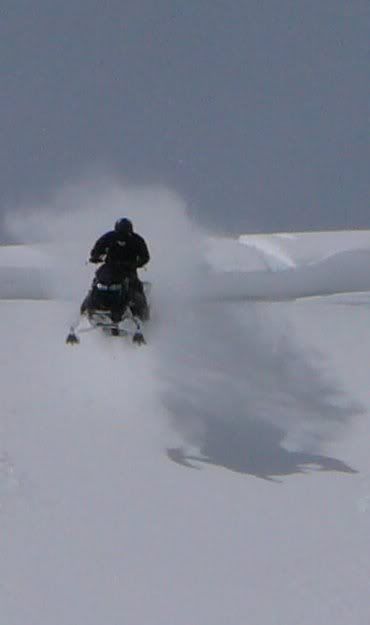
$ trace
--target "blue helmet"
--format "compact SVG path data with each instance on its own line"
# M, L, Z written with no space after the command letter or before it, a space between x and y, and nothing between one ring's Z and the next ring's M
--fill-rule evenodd
M123 218L116 221L114 229L117 234L125 237L131 235L133 232L133 226L132 222L128 219L127 218Z

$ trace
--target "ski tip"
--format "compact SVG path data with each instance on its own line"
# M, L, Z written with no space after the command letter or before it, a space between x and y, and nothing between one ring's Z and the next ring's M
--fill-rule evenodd
M79 344L79 339L76 335L75 333L71 332L67 335L66 340L66 344L73 345Z
M137 332L133 335L132 342L138 345L142 345L146 344L145 338L141 332Z

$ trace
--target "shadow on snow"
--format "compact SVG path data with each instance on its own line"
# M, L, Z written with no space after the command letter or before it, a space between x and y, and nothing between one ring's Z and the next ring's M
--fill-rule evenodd
M224 307L196 310L186 321L183 315L176 340L172 336L164 351L168 385L163 398L176 429L185 443L177 448L167 450L168 458L186 467L199 468L200 463L223 467L236 472L267 479L313 471L335 471L350 473L356 472L343 462L320 454L327 443L348 427L353 416L362 412L363 408L350 399L342 389L342 384L334 379L329 366L320 352L303 345L287 320L283 309L247 306L237 318Z
M199 454L187 453L185 447L167 449L167 455L172 461L189 468L199 469L199 463L222 467L235 472L273 481L280 481L275 478L295 474L302 474L312 471L334 471L346 473L358 473L340 460L322 455L299 451L289 451L280 445L285 434L267 423L245 423L243 427L233 424L220 422L210 424L206 434Z

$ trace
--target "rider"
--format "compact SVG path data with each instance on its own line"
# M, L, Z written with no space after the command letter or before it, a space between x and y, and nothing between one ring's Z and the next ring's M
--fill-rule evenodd
M92 249L90 255L89 262L96 263L103 262L107 265L113 265L115 269L118 269L122 279L128 277L133 301L133 313L143 320L149 319L149 309L142 283L138 277L137 273L137 269L142 267L149 262L150 256L146 242L140 235L134 232L132 223L128 218L123 218L116 221L114 229L106 233L99 238ZM88 303L86 298L81 306L81 315L86 311Z

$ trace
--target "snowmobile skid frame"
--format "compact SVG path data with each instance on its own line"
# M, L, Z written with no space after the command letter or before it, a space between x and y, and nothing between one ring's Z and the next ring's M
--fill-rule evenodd
M119 322L114 322L111 317L109 311L97 310L91 310L76 323L72 325L66 338L66 343L72 345L80 343L79 334L92 331L100 328L105 334L116 337L131 337L134 344L141 345L146 343L142 330L141 322L137 317L133 315L130 308L128 307ZM83 317L86 318L89 324L88 326L83 326ZM127 327L127 321L135 328Z
M77 322L71 326L66 339L67 344L74 345L80 342L78 334L100 328L106 334L113 336L131 337L134 344L141 345L146 343L142 330L141 322L137 315L133 313L132 306L136 304L129 300L129 277L121 283L111 282L111 274L102 272L103 266L97 272L91 289L81 308L80 316ZM142 282L145 294L150 294L151 286L150 282ZM82 322L86 319L89 325L84 327Z

